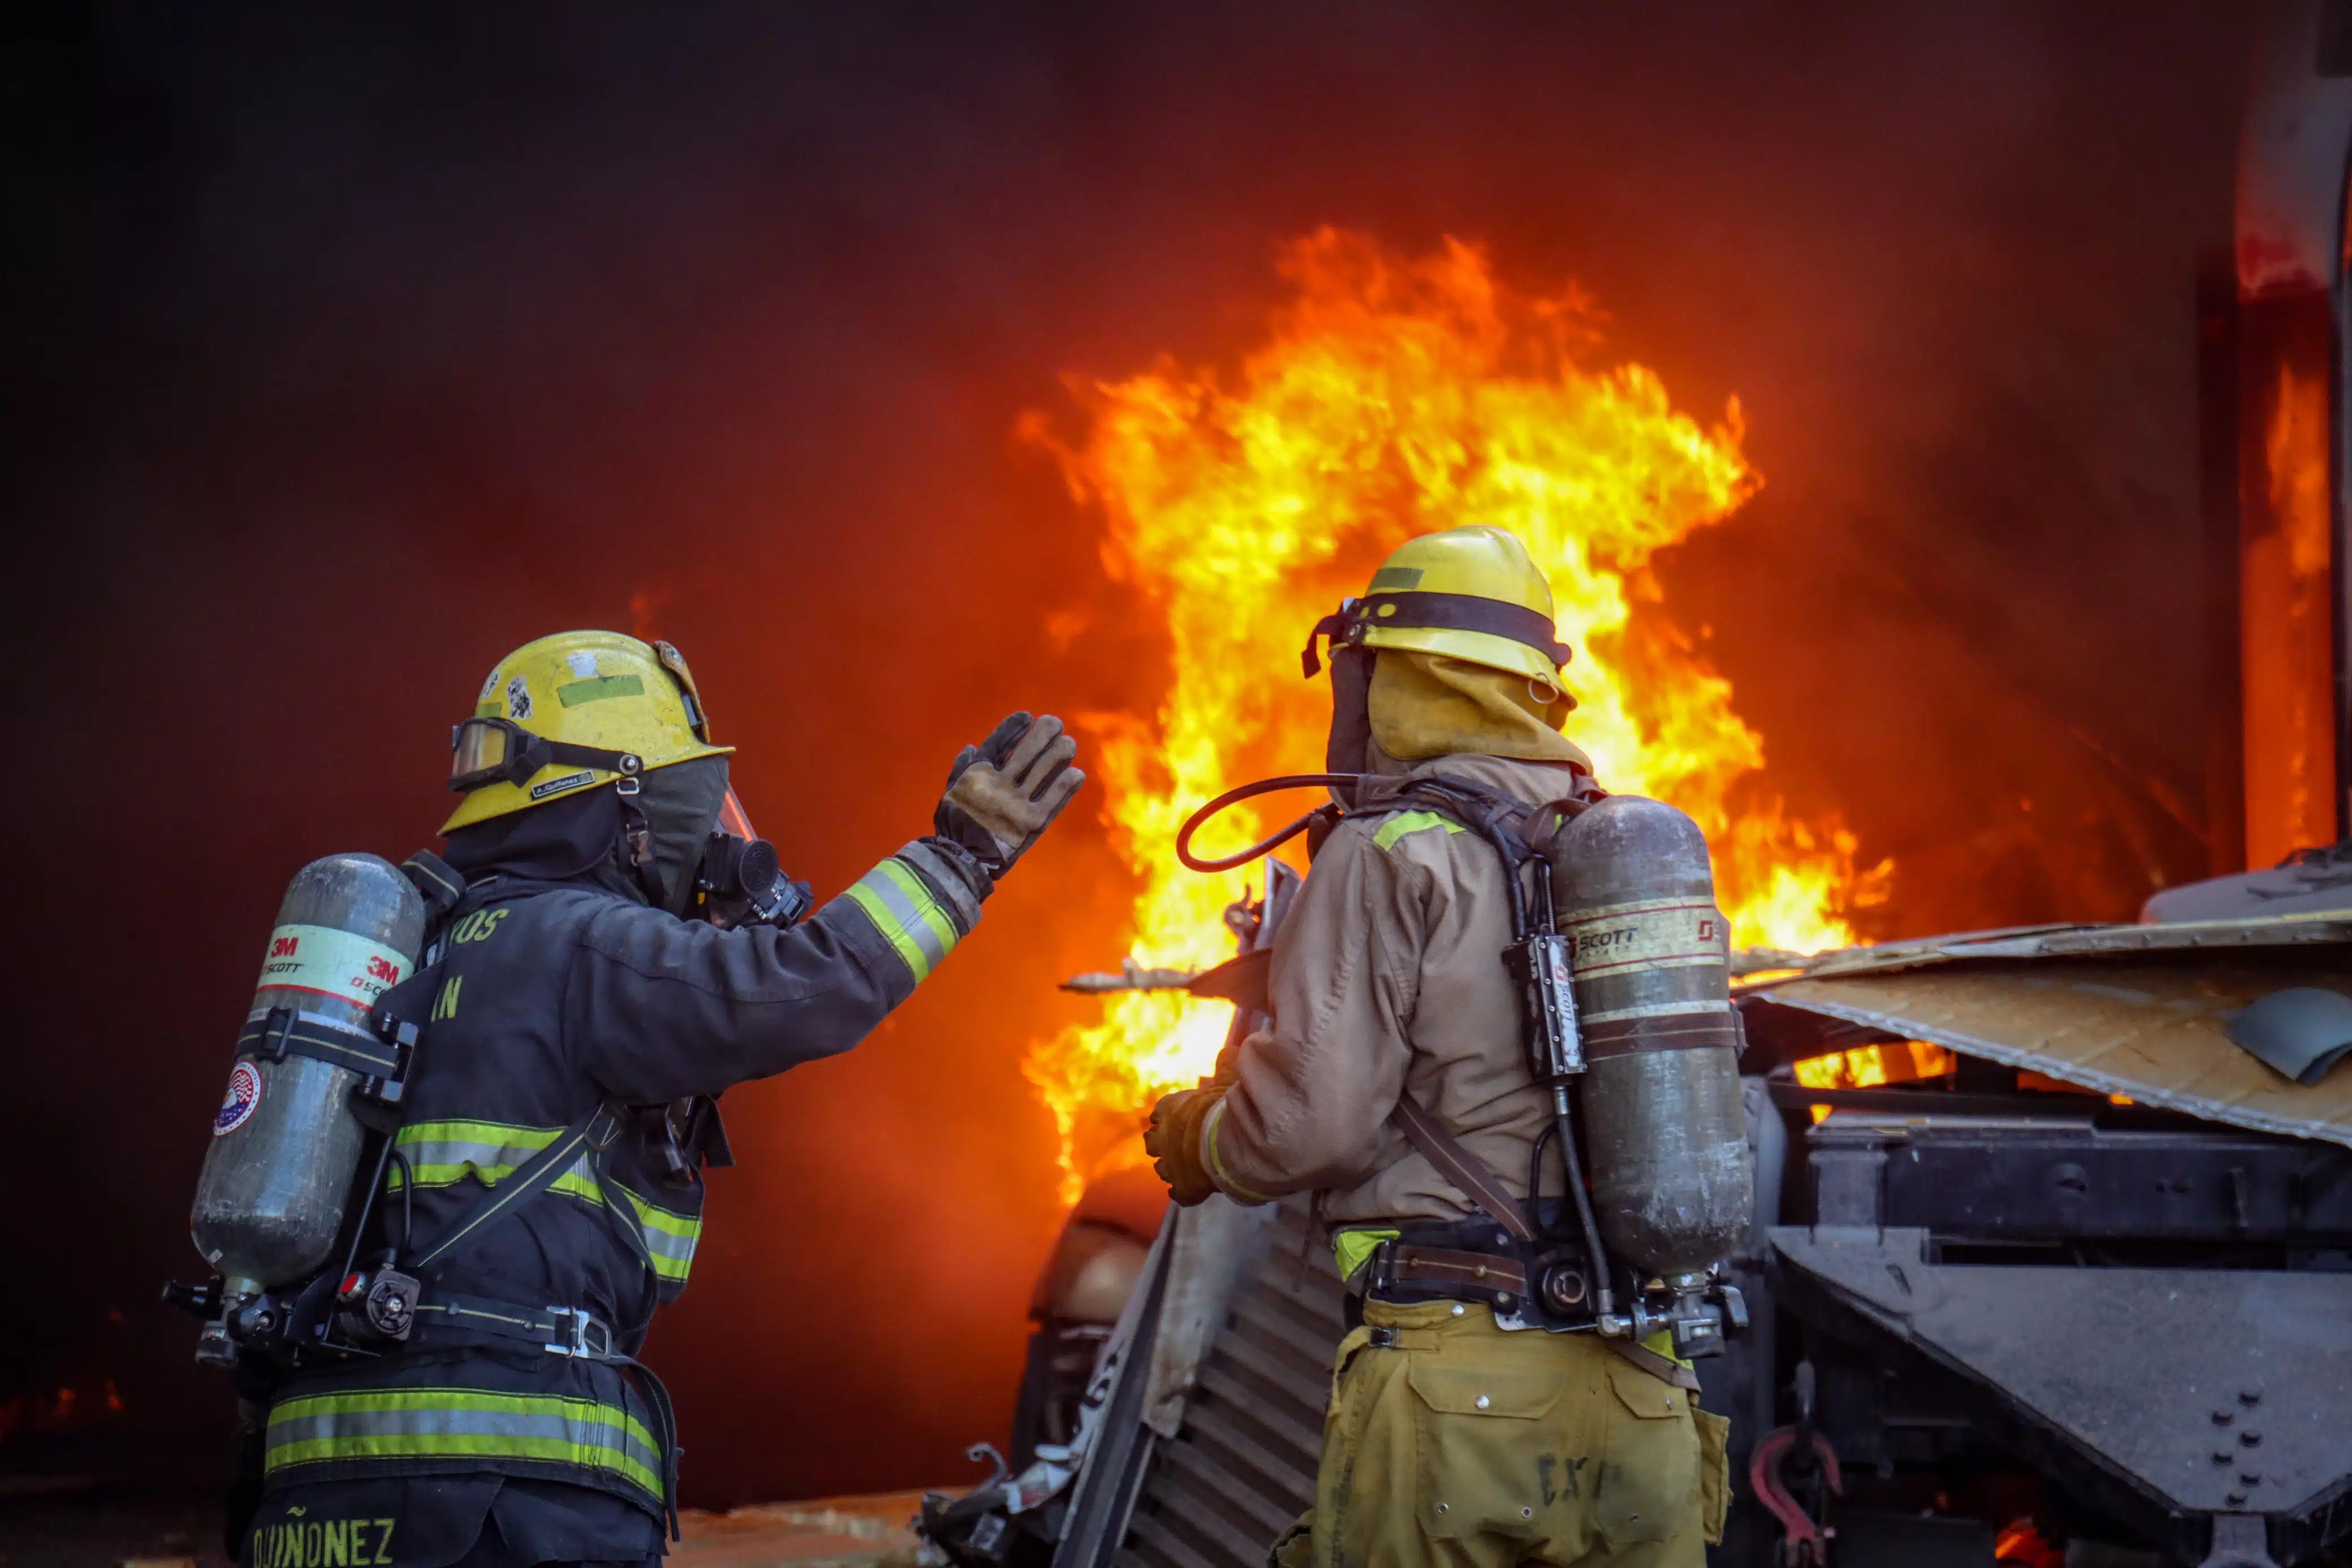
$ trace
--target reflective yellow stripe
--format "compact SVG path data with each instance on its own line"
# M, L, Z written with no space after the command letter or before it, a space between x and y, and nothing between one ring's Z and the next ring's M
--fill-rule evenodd
M1362 1267L1372 1253L1382 1243L1398 1239L1401 1232L1395 1228L1380 1229L1342 1230L1334 1237L1334 1249L1340 1277L1344 1281L1349 1279Z
M941 957L955 946L959 936L953 921L940 904L928 883L914 870L894 857L880 862L876 869L896 883L929 934L930 941L925 945L927 951L935 950Z
M564 1129L452 1120L415 1124L399 1130L394 1145L407 1157L420 1188L445 1186L472 1176L485 1186L493 1186L557 1138ZM397 1191L402 1176L396 1166L388 1175L388 1187Z
M847 895L868 917L906 964L918 983L921 982L959 940L955 925L918 874L893 857L877 864L847 891Z
M268 1425L264 1470L272 1474L308 1464L344 1460L466 1458L537 1460L618 1473L655 1496L662 1496L660 1451L645 1426L625 1408L587 1399L509 1395L446 1387L326 1394L286 1400L271 1409Z
M659 1207L623 1187L640 1220L656 1273L666 1281L682 1284L687 1280L702 1227L700 1217L682 1215Z
M1434 812L1416 810L1395 814L1385 819L1375 831L1373 841L1376 848L1384 851L1390 850L1399 839L1409 833L1432 827L1443 827L1449 834L1457 834L1465 831L1461 824Z
M1234 1180L1224 1168L1219 1149L1219 1134L1227 1103L1221 1098L1209 1113L1203 1143L1209 1174L1219 1187L1231 1196L1250 1203L1264 1203L1273 1201L1271 1196L1259 1194Z
M420 1190L450 1186L470 1176L485 1186L494 1186L561 1134L564 1129L467 1121L418 1122L399 1131L394 1142L409 1158ZM662 1208L624 1187L641 1220L656 1275L667 1281L682 1285L688 1277L701 1228L701 1218ZM602 1207L606 1200L584 1154L549 1186L549 1190ZM397 1192L402 1185L402 1173L396 1166L386 1174L386 1190Z

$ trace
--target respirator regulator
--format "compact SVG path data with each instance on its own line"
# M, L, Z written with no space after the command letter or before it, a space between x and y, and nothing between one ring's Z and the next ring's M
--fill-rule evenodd
M776 847L756 834L736 793L730 786L724 796L717 827L710 834L695 880L690 912L723 930L755 924L787 928L804 917L814 902L810 883L785 876Z

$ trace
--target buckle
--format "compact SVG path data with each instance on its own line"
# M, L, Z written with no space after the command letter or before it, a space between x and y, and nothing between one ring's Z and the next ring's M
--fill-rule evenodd
M547 1343L543 1348L550 1354L572 1358L609 1359L613 1353L610 1329L583 1308L551 1307L545 1310L559 1333L569 1333L568 1343Z

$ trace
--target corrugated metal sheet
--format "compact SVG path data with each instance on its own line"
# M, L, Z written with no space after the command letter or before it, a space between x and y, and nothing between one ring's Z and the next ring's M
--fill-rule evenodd
M2229 1017L2266 994L2292 986L2316 986L2352 992L2352 950L2340 936L2315 937L2321 925L2347 929L2336 920L2268 923L2264 936L2292 932L2285 942L2231 938L2154 953L2116 943L2011 956L1990 953L1982 942L1965 951L1885 966L1817 964L1808 975L1761 988L1766 999L1906 1038L1921 1040L2089 1088L2237 1126L2352 1145L2352 1066L2306 1088L2271 1070L2226 1037ZM2115 928L2186 934L2198 926Z
M1333 1353L1341 1335L1342 1291L1323 1234L1300 1200L1281 1205L1271 1227L1271 1243L1209 1347L1175 1437L1157 1444L1116 1568L1259 1568L1271 1543L1312 1504Z

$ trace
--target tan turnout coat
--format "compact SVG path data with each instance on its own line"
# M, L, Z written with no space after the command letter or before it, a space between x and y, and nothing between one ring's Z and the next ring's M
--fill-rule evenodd
M1513 934L1501 857L1486 840L1430 811L1408 810L1343 820L1322 847L1276 936L1269 984L1275 1024L1244 1042L1235 1082L1202 1128L1203 1163L1223 1189L1246 1203L1316 1189L1324 1219L1334 1227L1472 1216L1476 1207L1411 1146L1387 1120L1405 1088L1515 1195L1525 1199L1532 1144L1549 1120L1549 1102L1527 1073L1521 1004L1500 959ZM1402 777L1368 781L1361 805L1414 778L1444 773L1500 790L1533 807L1570 794L1575 776L1568 765L1459 754L1407 766ZM1547 1192L1558 1194L1557 1168L1547 1176Z

